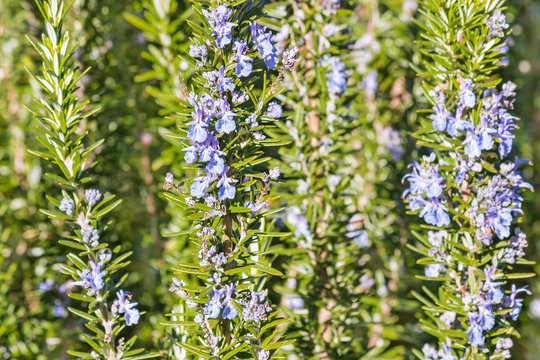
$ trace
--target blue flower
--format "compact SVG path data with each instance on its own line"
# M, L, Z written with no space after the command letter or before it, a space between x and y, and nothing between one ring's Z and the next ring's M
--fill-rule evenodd
M434 129L441 132L446 130L447 123L449 116L450 118L450 114L449 112L444 105L438 105L433 108L435 112L435 114L430 115L430 119L432 120L432 124Z
M199 107L200 108L196 108L194 112L192 112L192 119L194 119L186 124L191 126L190 127L187 134L188 138L195 142L199 142L200 143L205 141L208 134L206 127L208 127L207 120L203 109Z
M490 330L494 327L495 323L495 316L494 316L491 304L489 302L485 302L484 304L480 306L479 311L478 322L482 329L485 330Z
M211 27L213 31L212 36L216 38L216 43L218 48L222 48L226 45L231 43L232 37L232 33L231 35L232 28L238 25L233 23L228 22L233 10L221 5L209 11L203 8L203 13L208 20Z
M414 195L424 195L428 197L437 197L441 195L444 187L444 178L440 176L438 170L439 166L437 165L433 166L427 163L422 165L417 162L413 162L413 169L411 173L404 176L403 180L407 179L410 184L409 188L404 192L404 196L408 194L409 192Z
M198 157L197 156L197 152L195 147L193 146L189 146L191 147L184 148L183 151L185 151L184 159L188 164L196 162Z
M131 326L138 323L140 315L139 311L134 307L139 303L135 302L130 302L131 296L130 292L121 290L117 291L117 300L115 300L112 306L112 310L113 314L123 313L125 321L127 326Z
M527 288L527 286L517 289L515 285L516 284L512 284L511 292L510 296L506 298L505 303L506 307L511 308L510 315L513 320L517 321L523 305L523 299L517 298L516 297L518 293L523 292L531 296L531 292Z
M496 304L500 303L504 295L501 289L499 288L502 282L493 282L491 279L492 274L496 271L495 268L485 268L484 271L485 276L485 280L483 284L483 290L487 292L489 300L492 304Z
M310 231L306 216L302 215L300 209L297 207L291 207L288 212L287 220L290 224L296 228L295 233L295 237L300 238L302 235L308 242L312 242L312 235Z
M469 341L472 347L480 347L484 346L485 340L483 334L482 327L479 325L478 314L469 312L467 315L470 321L470 325L466 332L469 336Z
M425 272L425 276L431 278L436 278L440 276L440 273L443 269L444 271L444 266L441 264L430 264L426 267Z
M447 213L447 209L441 202L438 198L433 198L426 200L420 197L410 197L410 207L412 211L421 210L419 216L425 220L428 224L440 227L446 226L450 224L450 219Z
M265 116L276 119L281 117L283 112L281 107L278 102L274 101L273 101L268 104L268 106L266 111L264 114Z
M234 199L236 193L236 189L234 185L231 185L237 182L238 180L230 178L226 174L229 168L228 166L223 172L221 179L218 182L217 186L219 189L218 193L218 197L222 200L230 199L230 200Z
M513 120L518 119L511 115L502 109L499 113L499 125L497 131L497 137L500 141L498 151L501 158L505 157L510 153L513 144L513 140L516 136L511 133L516 127Z
M224 318L222 319L227 319L231 320L235 318L236 317L238 313L237 311L232 304L232 295L234 291L235 293L235 286L232 284L227 284L229 285L225 285L225 297L223 301L222 305L224 305L222 317Z
M378 75L377 71L373 71L366 75L362 81L363 86L366 91L368 95L372 96L375 92L376 91L378 86L377 79L377 75ZM344 69L344 64L343 67Z
M261 56L264 60L265 64L268 69L276 69L279 59L277 55L277 50L272 43L272 36L271 32L266 32L266 28L259 25L254 22L251 22L250 25L251 26L252 38L253 43L257 46Z
M219 119L217 120L215 125L216 129L216 131L220 134L226 134L230 133L236 129L236 124L234 120L236 113L229 111L225 111L219 115Z
M326 73L327 81L327 86L329 91L332 95L337 96L344 92L346 87L347 76L345 64L337 57L331 57L328 61L331 67L330 71Z
M190 194L195 197L198 198L204 197L206 193L206 189L208 188L209 184L207 177L197 177L193 182L190 189Z
M469 79L465 79L462 83L460 89L459 95L461 103L466 107L469 108L475 107L474 106L476 102L476 98L474 92L471 90L474 86L473 82Z
M223 294L223 289L221 290L217 290L214 288L208 295L209 299L211 300L206 303L204 310L204 314L205 314L210 318L211 318L215 319L219 317L222 307L221 298Z
M78 270L77 271L78 276L81 277L79 281L73 283L73 285L82 287L89 290L88 292L90 295L102 289L104 285L104 281L103 277L106 275L106 271L101 271L101 265L98 263L90 262L91 270L84 268L82 272Z
M249 76L252 70L252 63L251 63L253 59L245 54L247 47L246 42L236 41L234 47L236 52L236 56L235 60L237 61L236 72L236 77L245 77Z
M466 138L462 144L466 146L464 150L466 155L467 154L470 158L476 158L480 156L481 155L480 140L476 134L475 133L474 128L471 127L467 129L467 134Z
M224 171L225 167L225 160L218 155L224 153L215 151L211 159L208 163L206 168L207 172L216 176L220 175Z
M244 202L244 207L246 207L252 209L249 213L251 214L255 214L259 212L265 207L269 204L265 201L266 202L257 203L255 204L249 201L245 203Z

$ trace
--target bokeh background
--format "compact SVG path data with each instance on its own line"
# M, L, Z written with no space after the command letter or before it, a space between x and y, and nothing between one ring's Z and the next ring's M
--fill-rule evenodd
M169 268L190 254L184 242L160 235L183 228L182 214L169 207L159 194L165 172L180 166L181 151L163 135L174 125L174 100L168 95L177 92L177 76L189 70L178 56L188 47L184 20L191 16L187 0L78 0L71 11L68 26L73 38L82 39L75 61L82 68L92 68L83 79L80 94L101 107L100 112L83 125L89 132L89 140L108 139L96 152L100 162L95 171L98 187L118 195L125 203L114 213L115 225L107 241L133 251L129 284L146 315L145 324L137 329L142 344L150 349L167 350L177 334L160 323L177 301L166 293L170 279ZM39 37L41 25L37 9L31 0L0 0L0 359L64 359L68 348L77 347L77 337L83 325L81 321L68 313L70 285L54 264L62 261L66 251L56 244L64 228L49 220L38 209L50 207L44 196L55 190L45 176L49 166L26 151L34 146L37 129L27 109L40 89L28 74L26 68L33 72L39 68L39 59L25 36ZM508 20L513 26L508 68L504 70L504 78L515 82L519 89L515 112L521 119L517 142L520 157L532 160L533 164L523 174L540 192L540 0L521 0L509 3ZM534 295L527 298L525 311L520 318L520 338L513 358L520 360L540 359L540 281L536 278L528 281ZM530 192L525 202L526 214L523 226L530 240L529 257L540 263L540 197ZM418 331L414 324L414 306L409 306L400 318L399 329ZM154 30L142 32L137 19L144 18L153 24ZM403 342L421 343L408 330ZM413 23L402 31L415 32ZM413 270L409 286L416 286ZM412 71L407 84L416 82ZM540 274L540 264L534 270Z

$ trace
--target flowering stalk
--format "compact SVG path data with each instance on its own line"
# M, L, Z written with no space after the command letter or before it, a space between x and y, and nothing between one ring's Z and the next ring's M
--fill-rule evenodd
M172 203L183 208L192 224L186 232L199 247L199 260L178 265L174 270L185 277L173 280L172 291L184 299L189 311L172 314L184 328L189 339L178 344L187 351L203 358L224 358L248 356L257 359L269 359L274 351L291 341L278 341L280 336L276 327L284 321L270 305L265 287L270 275L282 275L279 271L271 267L266 255L272 253L271 237L285 235L270 232L272 225L267 216L279 210L269 210L271 182L280 176L278 168L265 172L259 170L270 158L264 156L263 147L280 145L275 141L266 139L264 131L278 122L282 115L281 106L273 100L280 91L279 80L285 71L292 69L296 61L296 51L287 51L280 60L272 40L272 34L255 21L262 15L261 4L255 5L248 1L231 3L213 1L210 7L194 4L192 9L201 23L188 22L193 30L193 39L187 60L196 71L191 85L192 91L179 99L182 109L178 126L184 143L186 168L196 174L177 185L171 173L167 174L164 190L172 190L164 194ZM201 285L191 286L183 279L190 274L197 276ZM273 71L278 72L274 81L271 76Z
M423 56L418 72L424 79L424 93L433 107L425 124L415 134L419 144L426 148L426 155L412 165L412 171L404 178L410 185L404 194L411 212L418 215L426 224L413 233L421 243L413 249L424 256L418 263L426 265L424 279L441 283L437 294L424 287L426 297L416 294L429 318L421 321L423 330L438 338L438 346L425 345L422 353L415 351L422 359L502 359L511 357L512 335L519 336L513 324L517 320L523 304L522 296L531 292L525 287L520 287L513 280L529 277L535 274L516 273L516 266L530 263L523 259L527 245L526 235L516 225L523 216L521 191L533 188L521 178L518 168L524 161L510 158L517 118L512 113L516 86L510 81L498 87L500 80L493 72L500 68L504 55L502 49L509 27L502 12L504 0L477 3L462 0L437 3L425 0L420 6L424 14L420 22L422 29L420 45Z
M157 356L152 354L142 354L145 349L132 349L136 338L125 339L119 335L125 327L138 323L140 315L130 293L120 288L127 277L127 273L117 282L111 276L127 265L130 253L118 254L113 259L113 252L103 240L104 232L110 225L111 221L105 222L101 219L120 204L122 200L114 200L114 195L104 196L99 190L86 187L91 180L89 172L96 164L90 160L90 153L104 141L100 141L87 147L84 145L86 133L80 127L80 121L96 111L83 112L88 102L79 103L75 93L80 79L84 73L74 66L72 58L78 44L72 43L68 32L62 29L69 7L61 0L36 1L37 5L45 21L45 30L40 43L30 40L42 59L42 72L34 78L42 88L45 95L37 102L41 110L32 112L40 127L42 135L37 138L46 151L32 150L32 153L54 164L60 170L58 174L48 173L48 177L56 182L63 189L61 201L47 194L47 199L60 210L42 210L49 218L63 220L72 225L72 235L59 243L77 251L67 254L70 263L60 263L61 272L71 276L75 280L69 284L73 289L69 296L74 299L89 303L86 311L69 307L69 311L87 321L86 327L92 331L93 335L83 335L83 339L93 350L89 353L70 351L70 355L91 359L143 359ZM78 288L82 289L82 293L73 292Z
M318 0L292 1L275 8L274 17L282 16L280 38L282 47L289 43L300 48L303 60L285 81L291 90L283 98L295 119L281 125L280 138L292 138L292 144L281 148L281 165L286 180L283 186L290 207L286 220L295 235L288 244L294 251L285 263L289 275L283 300L293 321L288 331L300 334L292 352L319 359L399 357L403 349L398 346L388 351L393 332L385 331L397 321L391 310L396 305L395 292L399 257L385 248L392 248L390 232L380 230L396 221L387 209L395 204L384 192L377 193L377 182L385 178L386 169L401 157L400 143L394 144L395 158L384 140L384 132L393 130L387 125L388 118L377 117L376 94L379 90L374 59L378 59L381 47L376 39L375 26L378 10L377 3L359 18L352 11L361 2L322 1ZM375 198L389 207L376 206Z

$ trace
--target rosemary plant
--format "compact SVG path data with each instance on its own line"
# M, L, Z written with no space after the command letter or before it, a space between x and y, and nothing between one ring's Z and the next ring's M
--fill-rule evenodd
M193 3L193 11L199 22L188 21L193 31L193 39L186 59L195 71L189 92L183 87L183 95L179 101L183 109L179 115L178 138L183 139L186 168L193 176L177 184L172 173L167 174L164 190L172 190L165 195L172 203L184 209L191 226L185 231L198 246L198 259L179 264L173 269L184 277L191 274L198 278L200 285L192 286L182 279L174 278L171 290L184 300L188 309L183 313L172 314L175 323L185 328L187 340L178 344L184 349L200 358L224 359L249 357L261 360L270 358L276 350L291 342L288 340L279 341L280 331L276 327L286 321L270 304L266 287L270 275L283 275L271 266L269 256L275 248L270 244L273 237L287 235L270 231L272 223L267 217L280 209L269 209L274 199L270 195L271 183L280 177L279 169L265 170L264 164L271 158L264 156L264 147L279 146L278 142L266 138L264 130L282 121L282 108L274 99L282 90L279 84L285 72L294 67L297 52L293 49L286 51L280 59L272 40L272 33L257 23L256 19L262 16L262 3L255 4L250 1Z
M286 81L289 91L281 97L293 120L281 124L275 138L291 138L291 144L280 149L280 166L284 173L283 196L290 207L285 220L295 234L287 244L292 251L284 259L288 279L282 291L285 295L282 300L290 317L294 320L287 332L298 339L291 351L291 357L306 359L360 358L364 359L401 358L403 347L391 345L391 340L397 339L397 317L392 311L397 304L396 294L401 260L395 246L397 217L390 211L396 207L396 201L387 189L403 152L398 133L391 125L403 116L402 110L410 105L403 84L399 94L393 89L393 110L388 110L387 94L404 72L397 61L380 62L387 44L407 36L400 24L401 1L314 1L281 1L273 6L272 15L278 19L280 48L289 44L300 47L302 60ZM380 16L379 10L390 4L399 7ZM385 76L383 88L378 85L380 74Z
M517 226L523 216L521 192L532 187L523 180L518 169L525 161L510 157L518 119L512 115L516 87L511 81L500 85L501 79L496 73L504 64L505 41L511 29L504 18L504 0L481 1L428 1L420 4L422 16L417 23L422 29L418 43L422 58L417 70L423 78L424 94L433 108L422 113L430 114L415 135L427 154L412 164L411 173L404 178L410 185L404 194L412 213L417 214L426 224L412 232L421 243L414 249L424 257L418 262L426 266L424 280L440 283L437 292L424 287L425 296L417 294L427 316L421 323L423 330L437 338L438 344L434 347L427 343L417 355L424 359L502 359L511 357L512 335L520 336L514 327L523 304L522 296L531 293L515 280L535 275L519 272L519 266L531 263L523 259L527 245L526 235Z
M47 198L58 210L41 210L52 219L62 220L71 225L71 236L58 242L74 250L66 256L69 262L59 264L62 273L72 276L73 281L68 283L70 297L89 304L84 310L70 307L69 311L85 320L85 325L92 333L81 337L90 347L90 352L68 351L71 355L87 359L143 359L157 356L134 348L136 337L126 338L122 336L126 328L138 323L140 314L130 292L122 290L122 286L128 273L115 280L113 274L122 270L129 262L130 253L121 253L118 246L112 252L104 240L105 232L113 222L104 220L104 216L120 205L121 201L88 186L92 180L89 172L96 164L91 157L92 151L102 144L104 140L85 146L86 133L82 121L98 110L84 112L88 102L79 102L76 93L79 81L84 74L74 65L73 55L78 43L73 43L68 32L63 27L69 7L63 0L37 0L37 5L44 19L45 30L39 43L28 38L42 58L41 74L33 76L43 89L44 95L36 101L40 108L32 113L40 126L41 134L37 138L45 151L31 150L32 153L44 159L57 168L58 173L49 173L45 175L63 189L61 200L47 194Z

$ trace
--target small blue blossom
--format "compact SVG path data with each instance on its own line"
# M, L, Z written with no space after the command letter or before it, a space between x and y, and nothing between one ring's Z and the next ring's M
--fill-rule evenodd
M450 116L450 112L448 111L444 105L438 105L433 108L435 112L435 114L430 115L430 119L433 121L432 124L434 129L441 132L446 130L447 122Z
M485 340L483 333L482 328L479 323L478 314L476 313L469 312L467 315L470 321L470 325L466 332L469 334L469 341L472 347L480 347L484 346Z
M257 46L261 56L264 60L265 64L268 67L266 68L275 70L279 61L279 58L277 54L277 50L274 46L272 42L272 35L270 31L266 33L266 28L259 25L254 22L251 22L250 25L251 26L252 38L253 43Z
M377 77L378 74L377 71L373 71L366 75L362 81L363 86L368 96L373 96L373 95L377 89L378 86Z
M218 182L217 186L219 189L218 193L218 197L222 200L230 199L230 200L234 199L236 193L236 189L234 185L231 185L239 181L238 180L230 178L227 176L227 172L229 168L227 167L223 172L221 179Z
M472 90L474 87L472 80L468 79L464 79L461 85L459 95L461 103L466 107L469 108L475 107L476 99L474 92Z
M136 302L130 302L131 296L130 292L121 290L117 291L117 300L115 300L111 308L113 314L118 314L123 313L125 321L127 326L131 326L138 323L140 316L140 312L134 307L139 304Z
M101 265L98 263L90 262L91 271L86 268L81 271L77 270L77 275L79 276L80 280L73 283L73 285L77 286L81 286L88 290L88 294L91 295L98 291L102 289L104 285L104 281L103 277L106 275L106 271L101 271Z
M441 271L442 271L445 269L443 265L441 264L430 264L426 267L425 272L425 276L431 278L436 278L440 276Z
M283 112L281 107L278 102L274 101L273 101L268 104L268 106L266 111L264 114L265 116L276 119L281 117Z
M216 43L218 48L222 48L226 45L230 44L232 40L232 33L231 35L232 28L238 26L237 24L229 22L232 12L232 10L222 5L209 11L203 8L203 13L207 19L212 29L212 36L216 38Z
M197 177L193 182L191 186L190 191L191 196L198 198L204 197L206 193L206 189L208 188L209 184L207 177Z
M523 305L523 299L516 297L518 293L522 292L531 296L531 292L527 288L527 286L517 289L515 285L516 284L512 284L511 292L510 296L507 297L505 301L505 306L512 309L509 314L514 321L517 321Z
M265 201L260 203L257 203L255 204L249 201L245 203L244 202L244 207L246 207L252 209L249 213L251 214L255 214L259 212L265 207L269 204Z
M330 71L326 72L328 90L333 96L338 96L344 92L346 87L347 76L345 64L337 57L332 57L327 60L330 65Z
M291 207L288 212L287 220L290 224L296 228L295 233L295 237L299 238L303 236L308 242L312 242L312 235L310 231L306 216L302 215L300 209L297 207Z
M485 278L482 289L487 292L489 300L492 304L496 304L500 303L504 295L500 287L501 284L502 286L502 282L493 282L491 279L492 275L496 272L495 268L485 268L484 271L486 280Z
M59 209L65 213L67 214L65 215L71 216L73 215L74 205L74 201L70 199L64 198L63 198L60 204Z
M215 125L216 129L216 131L220 134L227 134L233 132L236 128L236 124L234 118L236 115L236 113L229 111L225 111L219 115Z
M89 189L85 190L85 196L88 206L91 207L95 205L101 198L102 195L100 191L96 189Z
M259 323L267 319L267 315L271 310L270 304L266 301L266 296L267 294L265 290L258 293L252 291L249 297L245 300L243 310L243 315L244 321L253 321Z
M247 46L245 42L239 41L234 42L234 48L236 52L236 56L235 59L237 63L236 70L236 77L245 77L249 76L252 70L252 58L245 55L246 49L247 51Z
M482 329L486 331L490 330L494 327L495 323L495 316L493 313L492 304L491 306L490 302L485 302L484 304L480 306L479 311L478 322Z
M223 290L218 290L214 288L207 296L211 299L206 304L204 310L204 314L211 318L215 319L219 317L221 310L223 306L221 302L221 298L223 294Z
M420 197L411 197L410 208L414 211L421 210L419 216L425 220L428 224L440 227L446 226L450 224L450 219L446 208L441 201L437 198L433 198L429 200L426 200Z
M234 291L235 293L235 286L232 284L227 284L229 285L225 285L225 297L223 301L222 305L224 305L222 317L224 318L222 319L227 319L231 320L235 318L236 317L238 313L237 311L232 304L232 295Z

